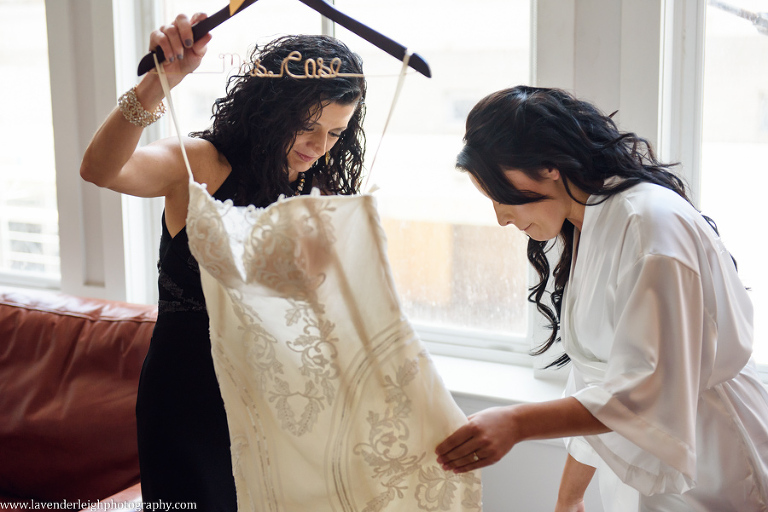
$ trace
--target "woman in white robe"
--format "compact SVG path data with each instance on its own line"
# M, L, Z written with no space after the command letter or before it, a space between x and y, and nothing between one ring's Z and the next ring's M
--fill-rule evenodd
M483 410L437 447L438 460L446 470L462 472L494 464L522 440L566 437L568 450L556 511L584 511L583 494L597 467L605 511L768 511L768 396L751 362L753 308L731 257L710 221L688 202L682 181L656 159L647 142L631 133L620 133L611 119L589 104L561 90L518 87L494 93L478 103L468 117L465 144L456 166L468 172L479 191L492 200L500 225L512 224L529 234L528 257L542 280L532 288L532 299L552 324L552 335L538 353L544 352L561 338L565 354L554 365L572 364L565 398L550 402ZM553 240L560 240L561 259L552 273L545 252Z

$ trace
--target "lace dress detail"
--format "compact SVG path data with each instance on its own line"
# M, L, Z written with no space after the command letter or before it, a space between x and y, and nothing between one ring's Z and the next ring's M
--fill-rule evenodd
M311 196L283 199L266 208L238 207L211 198L204 187L191 182L187 229L191 251L200 264L201 279L209 314L213 360L226 411L231 441L232 464L239 511L283 511L298 512L427 510L432 511L481 511L481 484L479 472L458 475L443 471L436 461L434 446L467 421L440 379L428 355L401 310L386 256L385 239L372 196Z
M179 285L172 275L168 273L165 267L158 262L158 284L160 292L160 297L158 303L158 314L168 313L196 311L201 312L207 311L201 287L198 294L193 290L189 290ZM199 277L199 268L196 261L190 256L185 263L188 273Z

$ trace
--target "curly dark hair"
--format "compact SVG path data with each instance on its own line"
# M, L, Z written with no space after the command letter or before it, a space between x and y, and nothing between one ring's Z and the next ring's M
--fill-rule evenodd
M334 58L340 59L339 73L363 74L362 59L339 40L328 36L310 35L292 35L278 38L260 48L255 46L247 63L229 79L225 97L217 99L213 107L212 127L189 135L210 141L228 160L239 181L235 204L269 205L281 194L292 195L288 177L287 154L301 129L328 104L357 105L349 124L332 149L329 162L322 157L311 170L316 186L330 194L353 194L359 191L365 148L365 136L362 126L365 114L366 81L362 76L307 79L290 77L287 73L280 78L256 76L257 66L278 74L284 61L293 51L301 52L302 62L287 60L288 71L297 75L304 75L304 61L322 59L327 66Z
M641 182L655 183L672 190L688 201L684 182L669 169L677 164L663 164L657 160L648 141L632 133L620 132L611 117L605 115L594 106L562 90L518 86L493 93L481 100L468 115L463 148L457 158L456 167L471 174L490 198L502 204L517 205L544 200L546 196L515 189L505 177L504 169L521 170L532 179L541 180L541 170L558 168L568 194L577 201L570 189L571 184L594 197L604 196L602 201ZM552 332L548 339L532 353L536 355L545 353L558 339L563 292L569 278L573 251L574 225L566 219L555 241L528 240L527 256L539 276L539 282L531 287L528 298L547 319ZM551 295L552 309L543 302L551 268L546 254L556 244L562 248L561 256L552 273L554 285ZM564 366L570 359L564 354L549 366ZM614 176L623 178L606 185L604 180Z

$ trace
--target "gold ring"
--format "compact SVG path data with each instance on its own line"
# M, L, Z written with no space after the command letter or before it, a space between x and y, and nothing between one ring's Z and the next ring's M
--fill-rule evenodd
M480 459L476 452L473 452L473 462L476 462L480 460Z

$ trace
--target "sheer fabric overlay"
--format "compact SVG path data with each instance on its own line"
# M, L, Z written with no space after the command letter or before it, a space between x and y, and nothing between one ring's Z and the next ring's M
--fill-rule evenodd
M479 471L461 475L441 470L434 453L435 445L467 421L440 379L427 352L401 310L386 254L386 244L372 195L321 196L316 189L312 195L283 199L264 209L240 207L213 199L202 185L191 182L187 229L191 250L198 261L209 314L213 360L228 418L239 511L386 511L390 510L481 511L481 483Z

